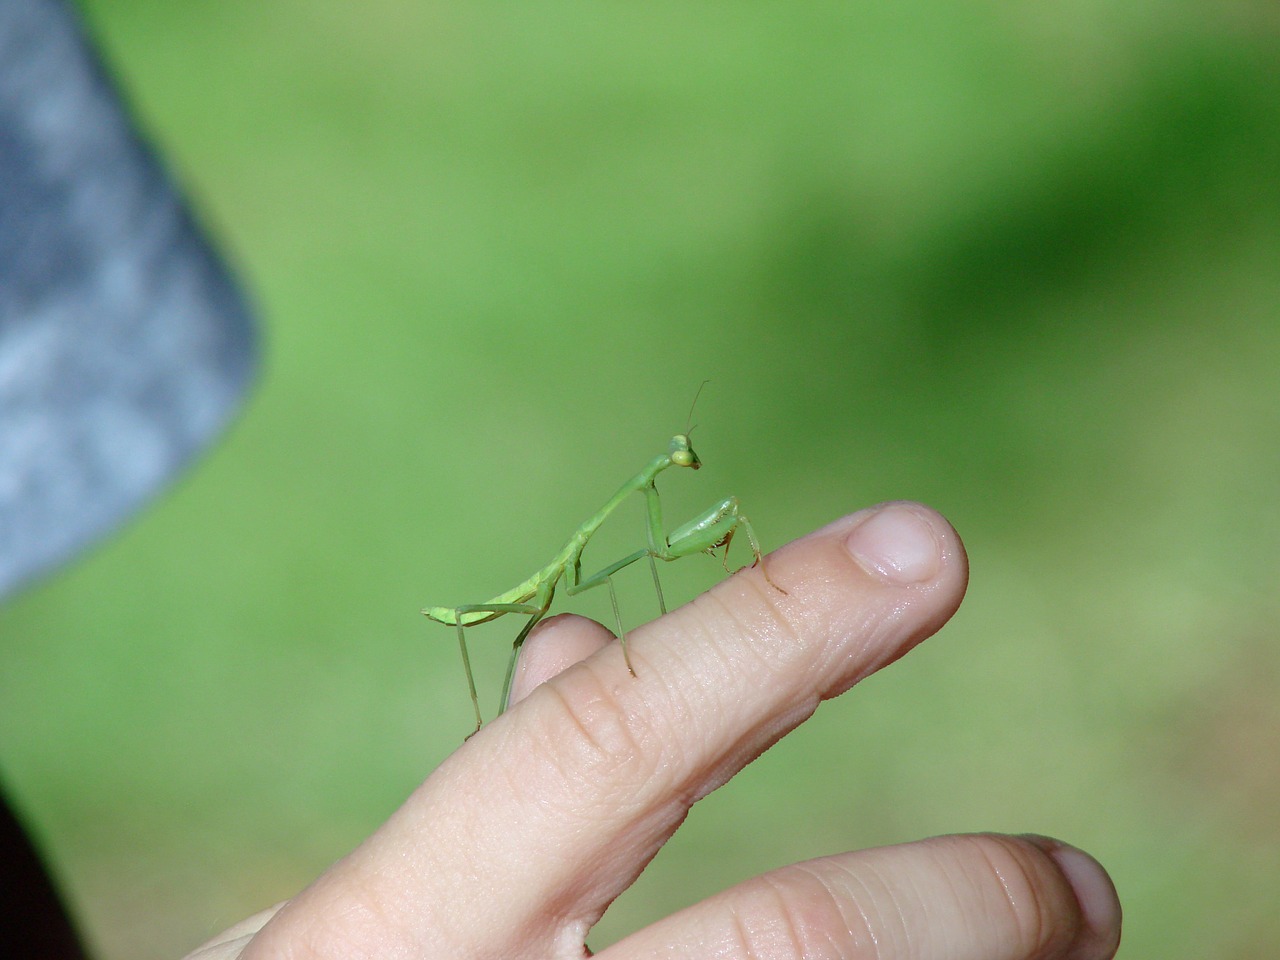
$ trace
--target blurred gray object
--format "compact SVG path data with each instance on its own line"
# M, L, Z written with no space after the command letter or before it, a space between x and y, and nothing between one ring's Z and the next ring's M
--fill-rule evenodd
M115 527L152 497L224 427L254 374L255 340L249 310L223 264L206 243L171 179L135 131L105 72L83 37L75 12L59 0L0 0L0 597L69 559Z

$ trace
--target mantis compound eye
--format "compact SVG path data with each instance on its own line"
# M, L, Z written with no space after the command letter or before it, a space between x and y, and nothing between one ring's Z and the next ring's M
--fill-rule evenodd
M698 469L701 465L700 459L693 450L688 435L677 435L672 438L669 455L673 465Z

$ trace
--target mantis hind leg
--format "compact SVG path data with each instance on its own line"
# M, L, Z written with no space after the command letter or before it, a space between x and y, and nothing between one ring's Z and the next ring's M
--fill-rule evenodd
M531 619L521 631L516 640L508 669L507 682L509 686L515 662L520 646L531 629L545 614L550 605L549 595L544 604L514 603L497 603L464 605L452 609L469 692L476 717L476 728L471 735L479 731L483 723L482 715L465 637L467 615L473 613L486 613L495 614L518 613L530 615ZM499 709L500 714L505 708L508 690L504 687L503 699Z
M458 641L469 691L475 713L476 725L475 732L479 731L483 722L477 692L465 637L465 628L459 615L456 624Z

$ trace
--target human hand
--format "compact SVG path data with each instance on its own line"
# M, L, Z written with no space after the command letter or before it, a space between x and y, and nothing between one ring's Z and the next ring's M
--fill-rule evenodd
M901 656L948 620L963 596L968 571L959 538L943 519L917 504L887 504L851 515L768 556L768 573L787 593L770 586L758 568L741 571L691 603L627 635L636 677L631 678L612 634L582 617L554 617L529 635L512 689L513 706L448 758L374 835L295 898L245 921L189 956L188 960L463 958L581 960L590 928L671 836L693 804L810 716L819 704ZM1075 849L1044 838L977 835L947 837L826 857L770 871L642 929L598 954L602 958L821 958L1036 960L1105 960L1115 955L1121 912L1110 880L1095 861Z

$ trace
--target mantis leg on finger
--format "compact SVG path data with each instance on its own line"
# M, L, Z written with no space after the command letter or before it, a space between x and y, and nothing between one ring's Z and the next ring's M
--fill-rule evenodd
M473 674L465 638L465 627L487 621L507 613L527 614L530 618L520 632L515 643L504 686L503 704L507 698L515 661L515 655L530 631L542 619L550 605L551 595L547 595L546 606L524 603L496 603L464 605L453 609L453 622L456 627L460 650L469 691L474 706L477 732L483 723ZM428 615L441 622L447 622L440 617ZM477 618L472 614L481 614Z
M655 546L638 551L610 565L588 578L566 584L566 593L571 596L604 583L609 586L625 661L632 676L636 675L630 660L612 581L613 574L643 557L648 556L663 616L667 613L654 558L671 561L698 553L714 554L716 548L725 548L723 560L727 572L728 546L738 528L746 532L754 557L752 566L762 563L762 555L754 531L746 517L740 513L737 497L729 497L667 535L657 538ZM660 506L655 490L649 499L650 530L661 529ZM780 592L786 593L772 581L766 568L762 567L765 579Z
M642 558L648 559L662 614L667 613L655 560L671 561L697 553L714 554L715 549L724 548L726 569L728 547L738 529L745 531L754 557L751 566L760 565L767 582L781 593L786 593L769 577L753 527L740 511L738 498L730 496L668 533L664 529L660 499L655 486L656 477L673 465L698 470L702 464L690 443L688 427L685 433L673 436L666 452L652 459L642 470L619 487L615 494L576 530L551 561L520 584L486 602L449 607L428 607L421 612L430 619L456 628L468 687L475 711L477 732L483 722L466 643L465 628L512 613L525 614L530 618L514 640L499 712L505 707L520 647L529 633L550 609L557 586L563 578L567 595L574 595L601 585L608 585L625 662L632 675L636 676L627 647L612 578L614 574ZM581 577L581 560L584 549L603 522L628 498L639 491L645 496L647 545L585 578Z

